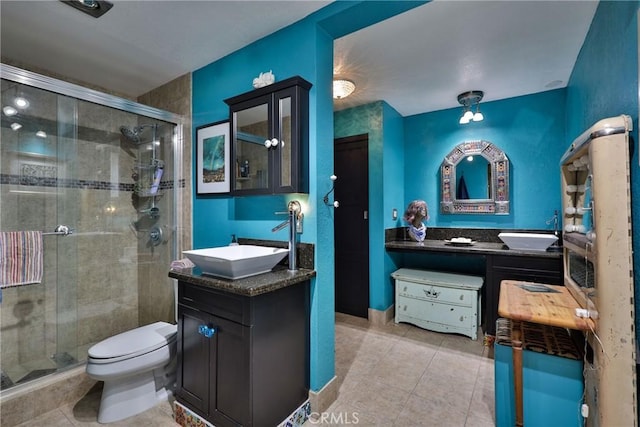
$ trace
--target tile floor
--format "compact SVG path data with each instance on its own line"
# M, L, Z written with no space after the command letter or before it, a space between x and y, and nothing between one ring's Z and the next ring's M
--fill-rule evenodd
M385 426L412 427L427 426L450 427L472 427L494 426L494 373L492 349L483 345L483 336L480 329L477 342L461 335L435 333L407 324L396 324L392 322L382 327L373 327L364 319L337 313L336 318L336 372L339 389L338 398L316 422L309 421L304 425L338 425L355 424L365 426Z
M102 383L98 383L81 400L74 404L70 404L44 414L27 422L18 425L18 427L74 427L78 426L87 427L109 426L118 427L130 427L134 426L157 427L175 427L180 425L174 423L171 403L167 402L161 404L143 413L125 420L108 424L100 424L97 420L97 416L102 389Z
M491 349L483 345L481 330L477 342L460 335L430 332L411 325L390 323L382 327L372 327L363 319L337 313L336 318L336 372L339 389L338 398L324 414L313 414L315 419L307 421L304 426L337 426L341 425L418 427L423 426L454 427L472 427L494 426L494 386L493 355ZM96 421L101 388L97 386L76 404L62 407L21 425L21 427L100 426ZM155 427L174 426L171 406L168 402L135 417L111 425L115 427L126 426L151 426Z

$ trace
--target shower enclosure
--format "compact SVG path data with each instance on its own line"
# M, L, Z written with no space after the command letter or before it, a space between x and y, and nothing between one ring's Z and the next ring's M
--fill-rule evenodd
M167 274L170 261L176 258L181 191L182 117L177 115L1 64L0 214L0 231L40 230L44 232L43 241L44 270L42 283L0 288L0 389L5 390L84 363L88 348L96 342L123 331L159 320L174 322L174 287ZM68 232L51 233L60 225L67 226Z

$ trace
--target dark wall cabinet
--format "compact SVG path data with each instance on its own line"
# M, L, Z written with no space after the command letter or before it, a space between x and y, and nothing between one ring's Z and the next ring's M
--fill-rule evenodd
M178 295L178 380L177 399L216 426L274 426L281 422L308 398L309 370L309 281L304 282L261 295L250 297L228 293L180 281Z
M485 334L490 335L495 335L495 326L498 315L498 305L501 280L516 280L543 283L554 285L563 285L563 269L561 257L510 256L490 255L487 259L485 288L486 296L486 317Z
M231 188L232 194L239 195L308 192L308 131L308 94L312 84L299 77L293 77L225 100L230 109L231 147L232 171Z

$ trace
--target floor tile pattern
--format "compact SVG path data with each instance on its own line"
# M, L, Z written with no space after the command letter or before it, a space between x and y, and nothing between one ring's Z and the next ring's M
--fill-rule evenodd
M308 420L304 426L343 426L347 425L397 427L475 427L494 426L494 370L492 348L483 345L482 338L475 341L461 335L432 332L407 324L390 323L381 327L370 326L367 320L338 313L336 317L336 372L339 389L338 399L323 413L312 413L313 419ZM97 386L76 404L62 407L21 425L23 427L100 426L97 419L101 387ZM167 402L137 416L109 425L114 427L133 426L175 427L171 404Z
M308 421L304 426L321 425L344 425L416 427L424 426L469 427L494 426L494 378L493 355L490 348L483 345L482 339L475 341L461 335L432 332L407 324L390 323L382 327L372 327L366 320L338 313L336 317L336 372L339 389L338 397L325 414L316 414L316 422ZM482 338L482 330L477 335Z

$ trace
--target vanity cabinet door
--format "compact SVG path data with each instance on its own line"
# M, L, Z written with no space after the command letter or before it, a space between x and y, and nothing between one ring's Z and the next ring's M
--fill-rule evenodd
M210 383L216 384L216 370L209 370L211 353L216 354L216 339L212 340L199 333L200 325L207 325L211 323L211 315L180 305L178 320L178 358L177 387L179 397L191 407L204 415L209 415L209 401L216 398L210 395Z
M239 424L246 426L251 425L250 384L250 328L221 318L213 318L217 328L217 343L211 354L215 361L211 363L211 369L216 371L215 375L216 381L211 383L211 388L216 390L210 392L210 407L216 409L213 418L216 426L233 425Z
M250 425L249 378L249 327L185 306L179 305L178 362L178 393L181 400L208 419L215 422L217 426L238 425Z
M226 100L224 101L230 106L232 193L236 195L287 193L298 192L308 192L308 94L311 84L297 76Z

